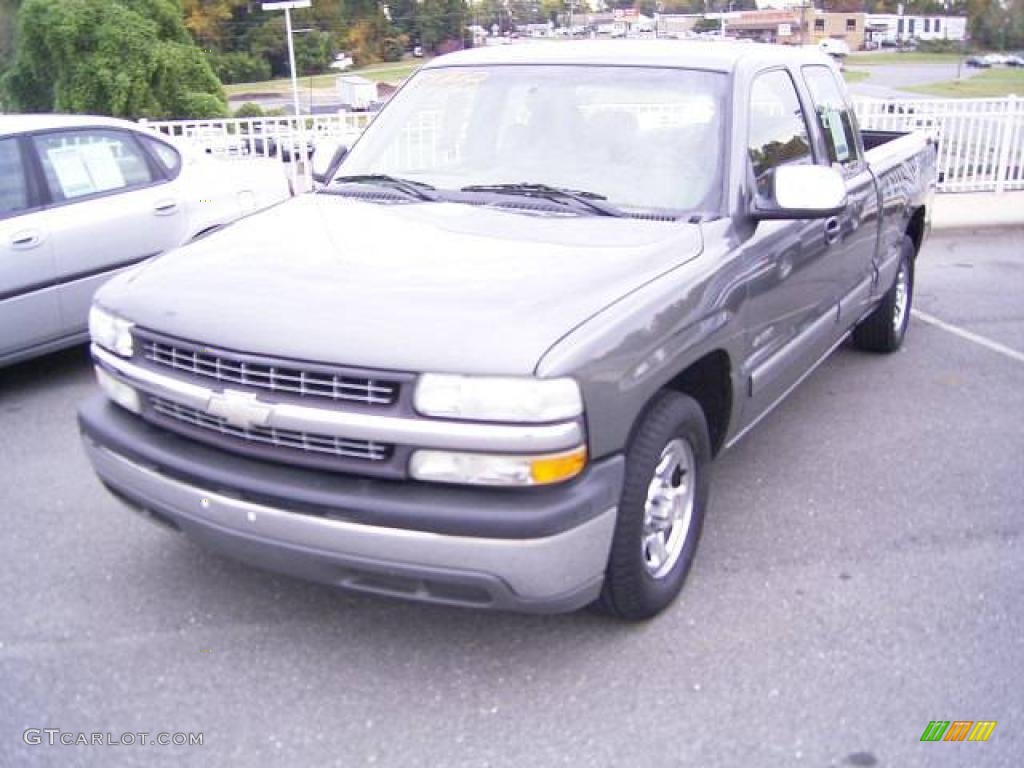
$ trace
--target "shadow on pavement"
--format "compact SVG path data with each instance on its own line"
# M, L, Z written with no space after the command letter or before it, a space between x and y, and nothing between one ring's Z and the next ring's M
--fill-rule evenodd
M33 391L59 387L66 385L73 379L91 375L91 365L87 344L82 344L65 350L24 361L6 368L0 368L0 400Z

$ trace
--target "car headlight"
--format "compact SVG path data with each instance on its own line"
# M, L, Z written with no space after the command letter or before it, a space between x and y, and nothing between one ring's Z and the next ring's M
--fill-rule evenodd
M484 377L438 374L425 374L420 377L415 390L414 405L418 412L427 416L482 421L540 423L576 418L583 413L582 397L577 383L571 378L546 379L507 377Z
M133 353L133 342L131 330L134 324L124 319L110 313L94 304L90 309L88 320L89 332L92 342L108 351L123 357L131 357Z
M586 464L587 455L585 447L581 446L570 451L560 453L534 456L466 453L431 450L419 450L413 453L410 463L410 474L416 479L423 481L496 486L529 486L548 485L568 480L580 473Z

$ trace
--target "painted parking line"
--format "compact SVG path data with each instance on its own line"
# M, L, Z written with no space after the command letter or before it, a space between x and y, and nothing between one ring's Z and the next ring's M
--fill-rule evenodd
M970 341L1018 362L1024 363L1024 354L1005 345L954 325L950 324L917 309L912 309L912 316L925 323L941 329L966 340Z

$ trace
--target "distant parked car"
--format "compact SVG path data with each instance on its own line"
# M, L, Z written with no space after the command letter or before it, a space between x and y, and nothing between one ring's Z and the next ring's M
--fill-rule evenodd
M965 61L966 67L977 68L991 68L992 64L985 57L977 56L969 56Z
M1007 63L1007 57L1001 54L993 53L989 53L982 58L991 65L1001 65Z
M176 141L133 123L104 117L56 115L0 115L0 367L87 340L87 317L94 291L108 279L138 263L289 196L288 181L277 163L209 155L190 143Z
M1017 55L1010 55L1005 57L1006 59L1005 63L1009 66L1018 67L1024 67L1024 57Z
M354 66L354 58L343 52L337 54L334 60L329 66L330 69L341 71L347 70Z
M302 141L288 124L281 124L281 134L273 132L265 132L264 123L252 123L249 133L242 134L241 143L245 153L265 157L278 157L285 162L290 162L302 155L307 158L314 153L314 144L312 139L307 137L305 144L305 153L301 149Z

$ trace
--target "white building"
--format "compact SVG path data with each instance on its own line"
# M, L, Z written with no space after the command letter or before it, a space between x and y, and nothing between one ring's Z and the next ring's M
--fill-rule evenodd
M964 41L967 35L967 18L958 16L933 16L882 14L867 14L866 26L871 32L872 39L877 42L886 41L894 42L912 40L941 40Z

